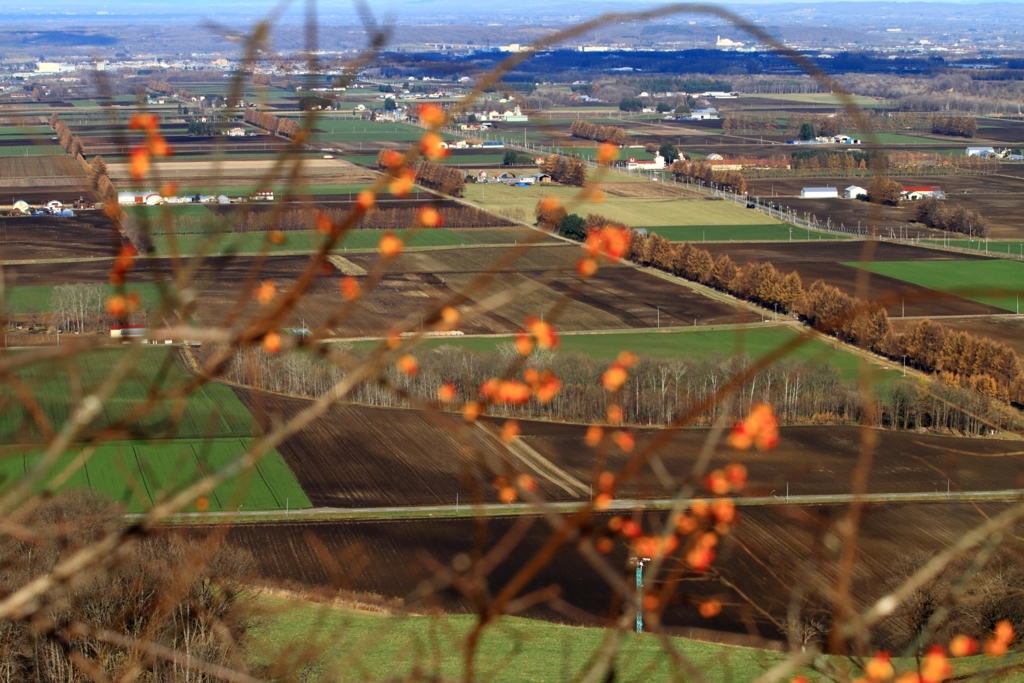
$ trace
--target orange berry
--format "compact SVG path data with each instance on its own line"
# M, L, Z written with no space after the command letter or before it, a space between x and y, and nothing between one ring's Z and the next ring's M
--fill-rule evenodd
M615 476L612 472L604 471L598 476L598 484L601 490L610 490L614 484Z
M403 165L405 158L403 154L392 149L387 149L383 151L382 160L383 164L388 168L397 168Z
M148 148L144 146L139 146L132 149L130 153L130 172L133 179L137 181L142 179L148 174L150 167L150 153Z
M154 133L149 136L147 143L150 153L156 157L166 157L174 155L171 147L163 136Z
M699 607L699 613L703 618L708 619L718 615L721 611L722 607L721 603L717 599L712 598L702 603Z
M747 469L741 464L734 463L726 466L724 470L725 476L735 491L741 491L747 482Z
M318 212L316 219L316 228L319 233L324 234L330 234L334 229L333 221L323 212Z
M622 422L623 418L623 410L620 405L613 404L608 406L606 413L607 421L612 424L618 424Z
M393 330L388 335L385 341L387 348L393 350L398 348L401 344L401 338L398 332Z
M349 275L345 275L340 281L339 287L343 297L345 300L350 301L357 299L361 293L361 287L356 277Z
M616 160L619 155L619 150L618 146L610 142L604 142L598 147L597 158L598 162L602 165L607 165Z
M274 230L269 232L267 238L270 243L277 245L284 244L286 241L286 237L284 232L278 230Z
M453 401L457 395L457 387L452 383L443 383L438 390L438 400L443 403L448 403Z
M735 503L729 499L717 499L712 503L711 508L712 514L719 523L726 525L730 524L735 520L736 512Z
M255 290L254 295L258 303L265 305L269 304L273 299L276 293L276 282L269 280L260 284Z
M730 484L726 478L723 470L714 470L705 477L704 484L708 490L717 495L723 495L729 492L730 488Z
M420 150L424 157L431 161L437 161L446 157L449 153L447 146L439 135L432 132L428 132L421 137L420 144Z
M554 196L548 195L541 199L539 207L542 213L546 214L554 212L561 208L560 200Z
M603 429L597 425L592 425L588 427L585 437L585 442L588 446L595 447L599 444L603 436Z
M949 651L955 657L962 657L974 655L978 652L978 642L974 639L965 635L961 634L954 637L949 644Z
M612 496L607 493L601 493L594 497L594 507L599 510L605 510L609 508L612 501Z
M596 547L599 552L603 554L608 554L613 550L614 546L613 542L608 537L602 537L597 540Z
M464 406L462 414L465 421L472 422L476 420L481 413L481 407L479 403L475 401L469 401Z
M517 476L517 485L524 490L531 491L535 491L538 487L535 479L526 474L521 474Z
M501 437L504 442L512 442L520 433L520 426L517 420L507 420L504 424L501 430Z
M419 118L421 122L430 127L435 128L441 127L447 118L444 111L440 106L433 104L420 104L417 108Z
M553 325L531 315L525 319L526 326L534 336L537 345L542 349L549 350L553 350L557 349L560 343L556 329Z
M643 597L642 602L642 606L643 610L648 611L652 611L657 609L660 603L659 599L656 595L648 594Z
M166 197L172 197L177 195L178 189L178 184L174 182L167 182L162 184L160 188L160 192L161 196Z
M117 318L123 318L127 312L127 302L124 296L120 295L113 295L106 300L106 309L109 314Z
M617 362L625 367L632 367L636 365L638 361L637 356L633 353L629 351L621 351L617 357Z
M882 651L866 663L864 670L866 676L871 683L880 683L893 677L895 672L888 653Z
M499 499L506 504L511 504L517 499L518 495L516 489L510 486L504 486L499 491Z
M589 257L578 261L576 265L576 273L583 279L588 279L594 275L598 268L597 260Z
M129 122L129 129L134 130L138 130L140 129L148 131L156 130L158 126L158 120L155 115L148 113L140 113L131 116Z
M635 443L635 439L630 432L622 431L617 431L612 435L612 439L623 452L629 453L634 449Z
M621 388L628 378L625 367L620 362L614 362L602 375L602 384L607 391L614 392Z
M414 185L416 180L416 171L412 168L407 168L402 171L401 175L389 183L389 192L397 197L404 197L410 192Z
M459 324L460 318L460 314L458 310L451 306L445 306L440 312L440 317L444 325L448 329L454 329Z
M262 342L263 349L268 353L272 355L278 354L282 348L282 339L280 334L275 331L270 331L264 335Z
M624 520L621 529L624 536L631 539L636 538L642 533L642 527L635 520Z
M357 208L363 211L367 211L374 207L376 200L376 195L371 189L364 189L357 194L356 204Z
M195 502L195 506L198 511L203 512L207 511L209 508L209 502L207 498L203 497L198 497Z
M400 371L409 376L413 377L417 375L419 370L417 358L410 354L406 354L399 358L396 365Z
M381 239L378 246L378 250L381 255L386 258L392 258L398 256L402 251L404 247L404 242L398 237L389 231Z
M533 341L525 332L521 331L516 333L515 340L516 351L522 356L529 356L533 350Z
M592 202L599 203L604 202L606 198L606 194L603 190L595 189L591 194L590 198Z
M429 206L424 206L419 208L417 215L418 220L423 227L434 228L439 227L443 221L441 214L435 209Z
M936 645L930 648L923 660L920 670L920 676L922 683L940 683L953 675L953 669L949 662L944 650L941 646Z

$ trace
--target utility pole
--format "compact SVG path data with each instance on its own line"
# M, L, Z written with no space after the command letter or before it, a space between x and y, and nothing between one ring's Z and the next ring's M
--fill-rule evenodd
M643 622L642 601L643 597L642 588L642 575L644 563L649 562L651 558L640 558L633 558L636 566L636 633L643 633Z

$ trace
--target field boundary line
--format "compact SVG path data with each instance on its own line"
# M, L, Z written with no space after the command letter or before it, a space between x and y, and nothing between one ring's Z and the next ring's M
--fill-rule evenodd
M590 487L553 463L520 439L516 437L509 442L507 450L540 476L554 484L569 494L578 498L590 492ZM483 430L492 440L495 436L478 421L473 424Z
M169 520L179 523L192 523L205 520L216 520L219 524L227 517L237 523L248 521L255 523L267 521L301 521L305 518L311 521L337 519L366 520L382 520L407 517L435 517L440 515L454 517L540 515L545 511L526 503L487 503L476 505L399 506L364 508L309 508L294 510L285 513L279 510L255 511L226 511L179 513ZM1011 502L1024 498L1024 489L974 491L879 493L869 493L859 496L859 500L870 503L953 503L987 501L998 502ZM773 495L731 499L739 507L787 506L792 505L840 505L853 502L855 494L812 494L777 496ZM603 511L669 510L677 503L677 499L616 499ZM544 504L546 509L570 513L589 508L589 503L573 502L552 502ZM144 513L128 513L123 518L134 519L142 517ZM683 504L690 504L703 498L685 499Z

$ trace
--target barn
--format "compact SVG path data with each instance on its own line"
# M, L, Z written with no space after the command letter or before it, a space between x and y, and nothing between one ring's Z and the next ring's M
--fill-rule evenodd
M800 198L812 199L831 198L838 198L838 190L834 187L808 187L801 189Z

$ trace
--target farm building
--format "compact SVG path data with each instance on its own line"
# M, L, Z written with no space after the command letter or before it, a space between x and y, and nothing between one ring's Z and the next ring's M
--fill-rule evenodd
M226 135L233 137L245 137L246 133L245 129L240 127L235 127L227 131Z
M113 338L126 338L145 337L149 329L144 325L112 325L110 328L110 336Z
M868 191L862 187L853 185L848 187L844 191L844 198L851 199L855 199L864 196L868 196Z
M500 141L493 141L489 140L483 142L481 146L483 148L504 148L504 142Z
M157 205L163 203L163 197L155 192L149 191L142 191L138 192L118 192L118 203L121 205L138 205L142 204L149 205Z
M666 166L665 158L659 154L656 154L652 160L638 160L633 157L628 158L627 169L632 170L663 170Z
M986 157L995 156L996 153L994 147L966 147L966 156L971 157Z
M717 109L709 107L710 108L702 108L694 109L688 116L682 117L687 120L716 120L719 118Z
M250 196L250 200L259 201L274 201L274 191L271 189L263 189L255 192Z
M933 197L937 199L946 199L945 195L939 186L903 186L901 194L901 199L905 201L916 201L928 197Z
M837 188L831 187L808 187L801 189L800 197L803 198L817 199L824 198L838 198L838 193Z

